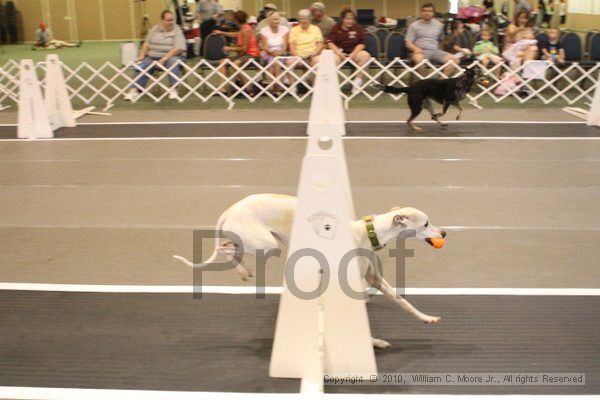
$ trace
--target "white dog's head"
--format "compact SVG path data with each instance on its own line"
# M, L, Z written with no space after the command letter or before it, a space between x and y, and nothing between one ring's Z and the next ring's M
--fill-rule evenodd
M423 212L417 209L410 207L406 207L402 208L398 207L393 207L391 211L385 214L388 217L393 230L396 230L399 235L404 233L410 237L414 231L414 236L419 240L424 241L433 246L435 246L431 239L442 239L446 237L446 232L430 223L428 216Z

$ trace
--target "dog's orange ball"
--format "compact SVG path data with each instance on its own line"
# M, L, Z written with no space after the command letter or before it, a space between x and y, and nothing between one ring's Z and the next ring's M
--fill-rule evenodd
M443 247L445 243L445 239L441 238L433 238L432 237L431 242L436 249L439 249Z
M481 82L484 87L488 87L490 85L490 81L486 79L485 79Z

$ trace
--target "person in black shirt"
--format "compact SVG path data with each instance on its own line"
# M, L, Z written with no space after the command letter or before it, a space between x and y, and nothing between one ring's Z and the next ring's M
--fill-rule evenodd
M545 48L542 48L542 59L556 63L564 63L565 59L565 54L564 50L561 45L559 40L560 36L560 31L556 28L552 28L547 31L549 41Z

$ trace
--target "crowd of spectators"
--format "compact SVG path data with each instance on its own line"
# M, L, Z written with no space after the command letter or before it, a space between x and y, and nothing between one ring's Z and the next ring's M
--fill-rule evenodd
M291 71L301 60L315 66L323 49L332 49L338 63L349 60L360 67L371 59L365 45L365 28L358 23L356 11L345 7L335 19L328 14L324 2L315 2L307 9L301 9L293 19L287 20L274 4L266 4L257 18L248 16L247 12L224 10L217 0L200 0L196 10L200 37L206 39L210 34L222 35L226 40L219 66L223 79L251 59L266 66L271 75L278 76L285 65ZM534 32L541 24L548 23L554 9L544 0L539 0L535 7L527 0L514 0L514 17L505 19L506 24L502 26L502 17L497 15L493 0L484 0L481 6L483 13L475 21L455 15L447 15L442 19L432 3L421 4L419 18L410 23L405 32L405 43L411 62L418 64L425 60L439 64L447 64L444 71L448 75L464 60L479 60L485 68L504 62L512 68L517 68L525 61L539 59L559 63L564 61L564 53L559 44L560 30L548 29L549 42L539 49ZM147 82L147 75L139 72L152 70L157 62L171 69L169 76L171 83L180 75L179 68L170 68L185 56L186 49L184 35L181 28L175 24L173 12L164 11L161 16L161 22L150 30L142 47L135 70L136 79L126 97L132 101ZM471 30L477 39L469 48L462 39L465 29ZM363 73L357 73L353 83L352 91L359 90L364 80ZM296 74L289 73L283 81L295 89ZM285 89L280 82L269 87L274 94ZM236 78L244 84L244 74L237 74ZM226 94L229 88L223 83L220 90ZM169 92L170 98L176 98L176 92ZM503 36L498 40L500 29ZM248 84L247 91L253 90Z

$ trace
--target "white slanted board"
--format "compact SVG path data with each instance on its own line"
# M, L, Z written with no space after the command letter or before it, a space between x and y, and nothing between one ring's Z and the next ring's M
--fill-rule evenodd
M20 63L19 98L17 137L20 138L52 138L53 134L44 102L40 86L32 60L28 59L23 59Z
M329 265L329 281L321 297L309 301L295 296L285 280L279 308L269 373L271 377L294 378L303 378L303 387L308 380L316 387L322 384L323 374L343 376L349 374L367 376L377 372L365 301L351 298L343 292L338 279L338 271L342 257L356 246L350 230L349 220L355 219L342 140L344 133L344 118L335 62L331 51L323 51L318 68L315 89L311 106L307 152L303 161L298 192L298 204L295 215L288 252L288 262L298 250L309 248L316 250L325 256ZM321 281L318 262L312 257L304 257L295 262L293 283L301 291L310 292L318 288ZM353 258L348 267L348 284L357 292L365 289L359 272L357 260Z
M63 127L75 127L76 123L70 99L68 93L64 77L59 58L56 54L51 54L46 57L46 77L45 100L46 107L50 122L53 130Z
M600 126L600 75L598 81L596 82L596 86L594 94L590 108L587 121L587 125L594 126Z

